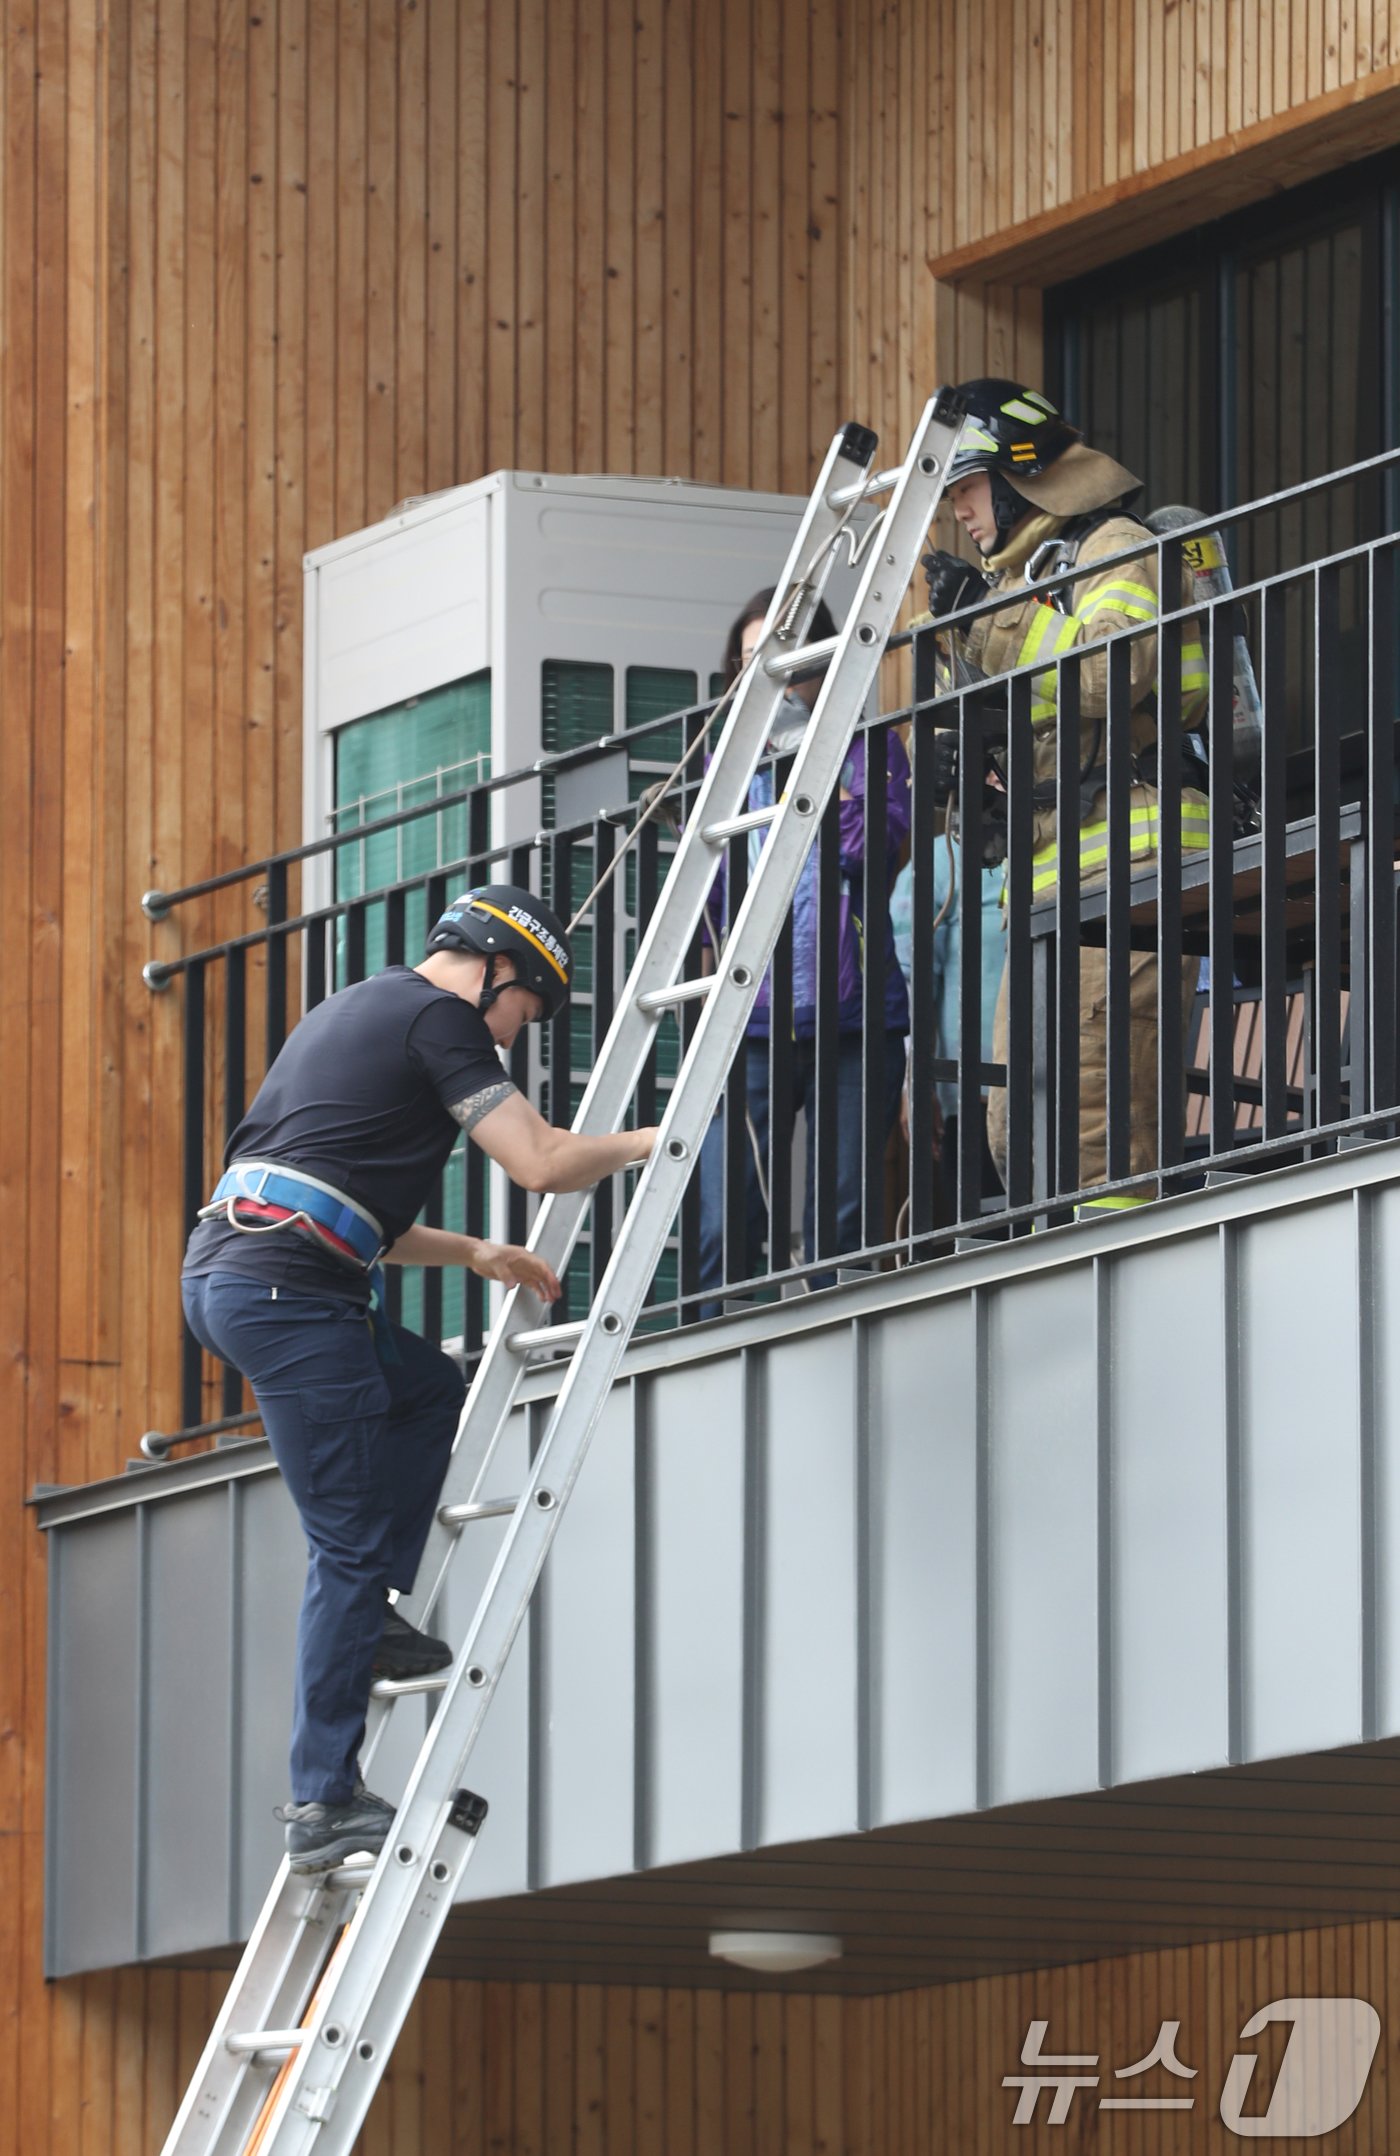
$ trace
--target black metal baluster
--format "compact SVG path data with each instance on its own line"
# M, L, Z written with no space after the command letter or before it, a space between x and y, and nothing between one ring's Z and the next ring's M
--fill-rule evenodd
M1208 635L1210 788L1209 792L1210 1100L1210 1153L1218 1159L1229 1155L1234 1148L1236 1113L1234 1060L1235 982L1233 807L1233 644L1228 607L1216 602L1210 610Z
M1131 992L1132 760L1132 664L1135 640L1123 635L1110 643L1107 653L1106 794L1107 852L1105 898L1105 1170L1109 1183L1126 1180L1131 1172L1132 1128L1133 1117L1130 996Z
M1158 1114L1157 1157L1162 1169L1177 1165L1184 1159L1186 1041L1184 1036L1182 982L1184 959L1182 809L1183 738L1181 677L1184 624L1179 613L1183 588L1183 553L1181 540L1167 539L1159 547L1159 606L1164 617L1159 636L1157 738L1157 966L1158 970L1157 1085Z
M1027 1205L1043 1183L1048 1193L1053 1064L1050 1052L1052 1021L1046 972L1052 943L1042 936L1033 955L1031 931L1034 820L1034 762L1031 718L1032 676L1023 673L1009 682L1008 759L1006 934L1007 1060L1002 1082L1006 1091L1006 1195L1011 1207ZM1033 969L1041 974L1042 996L1036 997ZM1037 1123L1040 1127L1040 1153L1032 1151Z
M223 1157L227 1157L229 1143L245 1112L246 1064L246 948L236 945L229 948L225 962L224 1003L225 1082L223 1116ZM222 1417L240 1414L243 1404L243 1381L239 1371L226 1363L222 1369Z
M517 1244L526 1243L529 1231L529 1203L527 1193L513 1181L506 1178L506 1217L504 1238L496 1227L496 1237ZM527 1099L532 1098L532 1033L537 1029L522 1027L508 1055L508 1076ZM521 888L537 889L537 866L532 846L522 844L511 847L507 881ZM568 1316L566 1294L552 1308L552 1313L561 1321ZM552 1053L551 1070L557 1074L558 1064ZM551 1094L541 1094L547 1111ZM550 887L557 893L557 883Z
M287 907L288 869L285 860L270 864L267 880L267 904L268 930L266 950L266 1060L270 1067L286 1038L287 992Z
M1260 814L1261 900L1262 1139L1266 1143L1280 1136L1287 1120L1286 1069L1288 1017L1286 933L1286 653L1285 640L1286 590L1271 584L1262 595L1259 681L1262 717ZM1323 790L1336 788L1336 754L1323 751L1323 729L1336 736L1335 721L1323 717L1322 698L1317 699L1317 837L1321 838ZM1322 640L1322 592L1316 592L1318 646ZM1330 970L1335 987L1338 961L1334 936ZM1320 960L1323 940L1320 914L1316 954Z
M1315 1032L1313 1042L1317 1120L1325 1125L1340 1116L1341 1084L1340 1002L1341 998L1341 810L1339 685L1342 678L1340 569L1326 566L1318 571L1314 584L1315 741L1314 746L1314 851L1316 971L1314 989Z
M616 877L609 882L594 901L592 916L593 959L592 1064L597 1065L613 1018L616 988L615 940L616 934ZM603 1276L612 1254L615 1206L615 1179L608 1177L595 1188L591 1213L591 1293L594 1298L600 1292ZM616 837L612 825L598 820L594 827L593 883L605 874L615 855Z
M333 925L324 914L315 914L309 918L305 936L306 971L306 1010L310 1011L324 1001L327 993L327 932Z
M404 965L406 944L406 888L400 885L389 892L385 900L385 921L386 927L385 960L387 967Z
M722 1285L726 1289L748 1279L751 1271L747 1231L749 1186L756 1172L749 1131L747 1077L750 1039L746 1034L731 1067L726 1085L723 1136L723 1240ZM732 929L746 896L748 877L748 834L742 833L728 841L726 860L727 921ZM723 936L725 924L713 920L712 927ZM717 949L715 956L716 969L724 962Z
M936 829L937 731L930 717L916 716L911 737L911 925L910 1040L907 1076L909 1151L909 1239L911 1260L930 1254L918 1242L935 1226L934 1110L936 1091L933 1069L934 862L935 847L941 842Z
M985 760L984 724L978 699L964 695L959 708L960 837L955 866L956 888L950 883L950 905L956 905L959 950L957 1091L958 1157L950 1162L945 1142L944 1163L952 1169L954 1218L960 1226L978 1220L981 1212L981 1167L984 1120L981 1074L982 1062L981 960L982 923L981 890L984 835L982 782Z
M186 1239L194 1228L200 1207L206 1200L205 1127L205 960L196 958L186 970L183 1022L183 1214ZM181 1423L186 1429L202 1422L202 1350L186 1324L183 1331L181 1363Z
M861 1075L861 1245L866 1248L884 1241L884 1164L886 1141L884 1114L886 1046L886 968L889 933L888 818L888 727L881 727L865 733L866 773L863 815L862 936L857 940L863 945Z
M840 1049L839 979L841 874L839 798L834 792L823 817L819 839L817 924L814 960L816 979L815 1044L815 1099L809 1098L807 1116L815 1119L815 1151L808 1150L813 1162L814 1194L814 1257L830 1257L838 1250L837 1185L838 1077Z
M1080 1065L1079 1042L1081 899L1080 864L1080 755L1080 659L1073 649L1057 660L1056 904L1055 961L1055 1167L1051 1196L1073 1193L1080 1181Z
M346 986L364 980L366 963L366 903L360 899L351 902L345 918L345 948Z
M1396 1103L1396 1048L1395 793L1395 739L1394 622L1390 612L1391 574L1399 555L1393 546L1373 550L1368 557L1368 672L1365 819L1368 875L1367 1002L1370 1027L1370 1108L1387 1109ZM1390 1135L1393 1125L1373 1127L1372 1136Z

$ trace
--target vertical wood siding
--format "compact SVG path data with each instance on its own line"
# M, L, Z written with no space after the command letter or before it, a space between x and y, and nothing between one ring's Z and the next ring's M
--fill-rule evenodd
M1383 2035L1359 2109L1330 2142L1356 2156L1385 2156L1400 2134L1400 2078L1392 2069L1400 2020L1400 1924L1372 1923L1123 1957L1110 1961L858 2000L822 1995L429 1980L421 1989L357 2146L362 2156L760 2156L955 2156L973 2150L1091 2148L1103 2156L1188 2156L1238 2145L1217 2115L1227 2071L1237 2051L1260 2055L1244 2110L1252 2118L1265 2112L1283 2056L1286 2024L1244 2044L1238 2034L1257 2008L1294 1996L1362 1997L1380 2014ZM50 2105L11 2146L75 2156L151 2156L167 2129L227 1979L200 1973L119 1971L54 1987ZM1041 2050L1097 2058L1099 2086L1076 2092L1067 2122L1052 2129L1042 2095L1031 2127L1013 2128L1016 2093L1001 2082L1016 2072L1031 2020L1049 2023ZM1180 2022L1174 2053L1191 2080L1156 2071L1121 2081L1114 2074L1148 2058L1166 2021ZM1095 2109L1101 2095L1193 2098L1192 2110L1113 2114Z
M986 0L932 0L927 12L942 90L935 127L947 152L938 189L928 196L928 256L931 260L1229 139L1265 122L1291 119L1302 107L1387 70L1400 58L1400 10L1389 0L1280 0ZM875 25L896 20L904 10L872 0Z
M38 1979L45 1592L40 1542L20 1508L32 1484L107 1475L175 1407L179 1238L178 996L148 997L141 963L251 922L246 893L149 928L140 892L201 877L299 837L302 552L419 494L507 465L659 473L804 492L815 455L846 415L899 435L933 380L981 371L1039 372L1039 295L1029 284L939 288L925 266L940 255L1214 144L1368 79L1383 85L1400 60L1399 0L989 0L848 0L280 0L0 0L0 1338L0 1988L0 2147L144 2148L208 2017L205 1978L134 1975L46 1993ZM581 2149L641 2145L662 2105L674 2145L745 2147L781 2106L800 2146L810 2110L830 2146L902 2146L886 2055L920 2059L912 2116L956 2025L889 2002L846 2011L740 1998L635 2004L585 1992L539 2002L540 2043L571 2043ZM511 2058L530 2052L519 2001L488 1995L450 2008L510 2028ZM479 2101L510 2121L519 2089L494 2054Z

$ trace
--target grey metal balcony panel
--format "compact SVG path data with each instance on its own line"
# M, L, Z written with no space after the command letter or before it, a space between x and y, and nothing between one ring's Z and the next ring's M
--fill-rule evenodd
M1357 1229L1354 1200L1344 1197L1300 1215L1244 1228L1238 1236L1237 1279L1226 1288L1237 1308L1241 1550L1242 1757L1261 1760L1287 1748L1322 1749L1346 1742L1361 1728L1361 1546ZM1316 1282L1316 1303L1299 1307L1299 1283Z
M533 1885L530 1863L532 1780L527 1769L530 1755L530 1673L536 1615L528 1612L469 1765L468 1784L487 1799L490 1809L489 1828L481 1834L468 1876L475 1875L475 1891L483 1896L520 1892ZM467 1527L435 1621L441 1635L455 1642L463 1639L505 1532L503 1521L481 1521ZM523 1489L529 1458L528 1417L521 1409L504 1434L484 1497L508 1496ZM374 1781L390 1797L397 1796L402 1785L375 1765Z
M639 1738L648 1803L640 1814L641 1858L649 1864L683 1863L723 1846L738 1849L745 1844L743 1785L732 1764L744 1756L745 1662L747 1603L745 1555L746 1467L745 1369L742 1354L732 1352L686 1369L688 1428L683 1437L665 1412L665 1379L642 1380L639 1440L643 1569L637 1639L643 1650L639 1687Z
M236 1833L237 1801L232 1730L238 1706L233 1684L233 1641L241 1586L228 1544L235 1520L228 1493L210 1487L179 1507L152 1508L146 1523L146 1606L149 1618L144 1665L145 1749L153 1771L145 1777L145 1921L152 1939L170 1942L169 1951L195 1950L228 1926L230 1858ZM179 1612L200 1610L198 1633L193 1642ZM201 1732L197 1746L187 1742L194 1730ZM285 1689L274 1681L274 1696Z
M749 1375L751 1440L757 1451L751 1532L755 1542L756 1697L752 1706L755 1843L791 1841L859 1825L857 1753L857 1518L856 1427L851 1328L842 1324L812 1337L800 1358L764 1350ZM665 1427L666 1403L659 1388L656 1411Z
M868 1824L970 1810L978 1803L979 1664L976 1313L971 1297L932 1302L890 1315L867 1331L865 1425L869 1441L868 1501L870 1726Z
M288 1795L286 1760L292 1708L292 1657L288 1646L294 1640L305 1569L304 1543L276 1473L228 1484L228 1498L232 1521L230 1547L238 1555L241 1590L234 1680L238 1737L234 1811L236 1859L230 1885L233 1936L245 1937L251 1929L283 1851L283 1831L272 1815L272 1805ZM181 1611L179 1629L192 1661L203 1660L198 1617L206 1596ZM202 1714L192 1727L202 1731L206 1717ZM210 1692L215 1693L218 1680L210 1674ZM172 1506L172 1526L179 1524Z
M1188 1758L1203 1766L1230 1758L1230 1664L1221 1644L1229 1639L1229 1522L1225 1392L1221 1382L1226 1313L1218 1263L1195 1238L1143 1250L1130 1268L1114 1265L1101 1273L1111 1354L1104 1374L1109 1426L1101 1460L1108 1555L1102 1647L1107 1664L1104 1782L1143 1781L1179 1771Z
M810 1844L1227 1766L1293 1757L1400 1735L1400 1370L1392 1338L1400 1264L1400 1147L1372 1149L838 1291L680 1336L634 1343L468 1776L493 1808L465 1886L475 1906L657 1867L717 1865ZM52 1568L48 1966L56 1973L222 1945L248 1925L276 1854L301 1538L277 1476L241 1452L43 1501ZM470 1527L440 1622L460 1638L502 1533L498 1523ZM517 1490L558 1374L530 1375L492 1489ZM427 1708L401 1710L373 1780L395 1794Z
M50 1971L103 1966L136 1958L143 1951L137 1928L145 1878L141 1843L142 1779L149 1753L142 1736L142 1682L145 1660L143 1528L129 1513L97 1519L70 1537L49 1539L48 1718L46 1829L45 1960Z
M1087 1265L1033 1276L1014 1292L988 1295L979 1376L986 1459L987 1626L986 1804L1024 1801L1098 1786L1098 1672L1097 1367L1101 1346L1096 1311L1096 1269Z
M533 1685L532 1775L538 1822L530 1883L627 1871L633 1867L634 1751L636 1727L636 1564L635 1387L614 1390L600 1420L587 1466L569 1500L532 1613L538 1656Z

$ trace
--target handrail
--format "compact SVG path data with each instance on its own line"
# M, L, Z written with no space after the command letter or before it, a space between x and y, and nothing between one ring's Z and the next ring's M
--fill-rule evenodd
M542 755L530 763L359 826L264 857L170 892L151 890L142 895L141 908L152 921L163 919L178 905L261 875L362 841L421 818L436 815L477 798L592 760L605 751L613 752L693 716L703 718L714 708L715 698L567 749Z

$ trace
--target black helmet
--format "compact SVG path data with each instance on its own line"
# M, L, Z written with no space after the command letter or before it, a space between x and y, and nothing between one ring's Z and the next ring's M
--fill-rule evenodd
M977 472L986 472L991 480L997 547L1003 546L1013 526L1035 505L1018 489L1021 478L1035 479L1082 437L1062 419L1055 406L1040 392L1003 378L980 378L960 385L955 393L968 413L946 476L948 486Z
M1036 477L1081 437L1042 393L1003 378L982 378L960 385L955 393L966 409L967 417L946 477L949 484L976 471L1000 472L1015 484L1018 476Z
M478 1006L484 1012L508 985L520 985L542 997L545 1018L556 1017L568 1002L573 960L566 930L553 912L526 889L508 885L487 885L469 891L453 901L431 932L427 946L429 954L442 949L457 949L487 958L487 974ZM513 982L493 985L492 962L499 955L510 955L516 967Z

